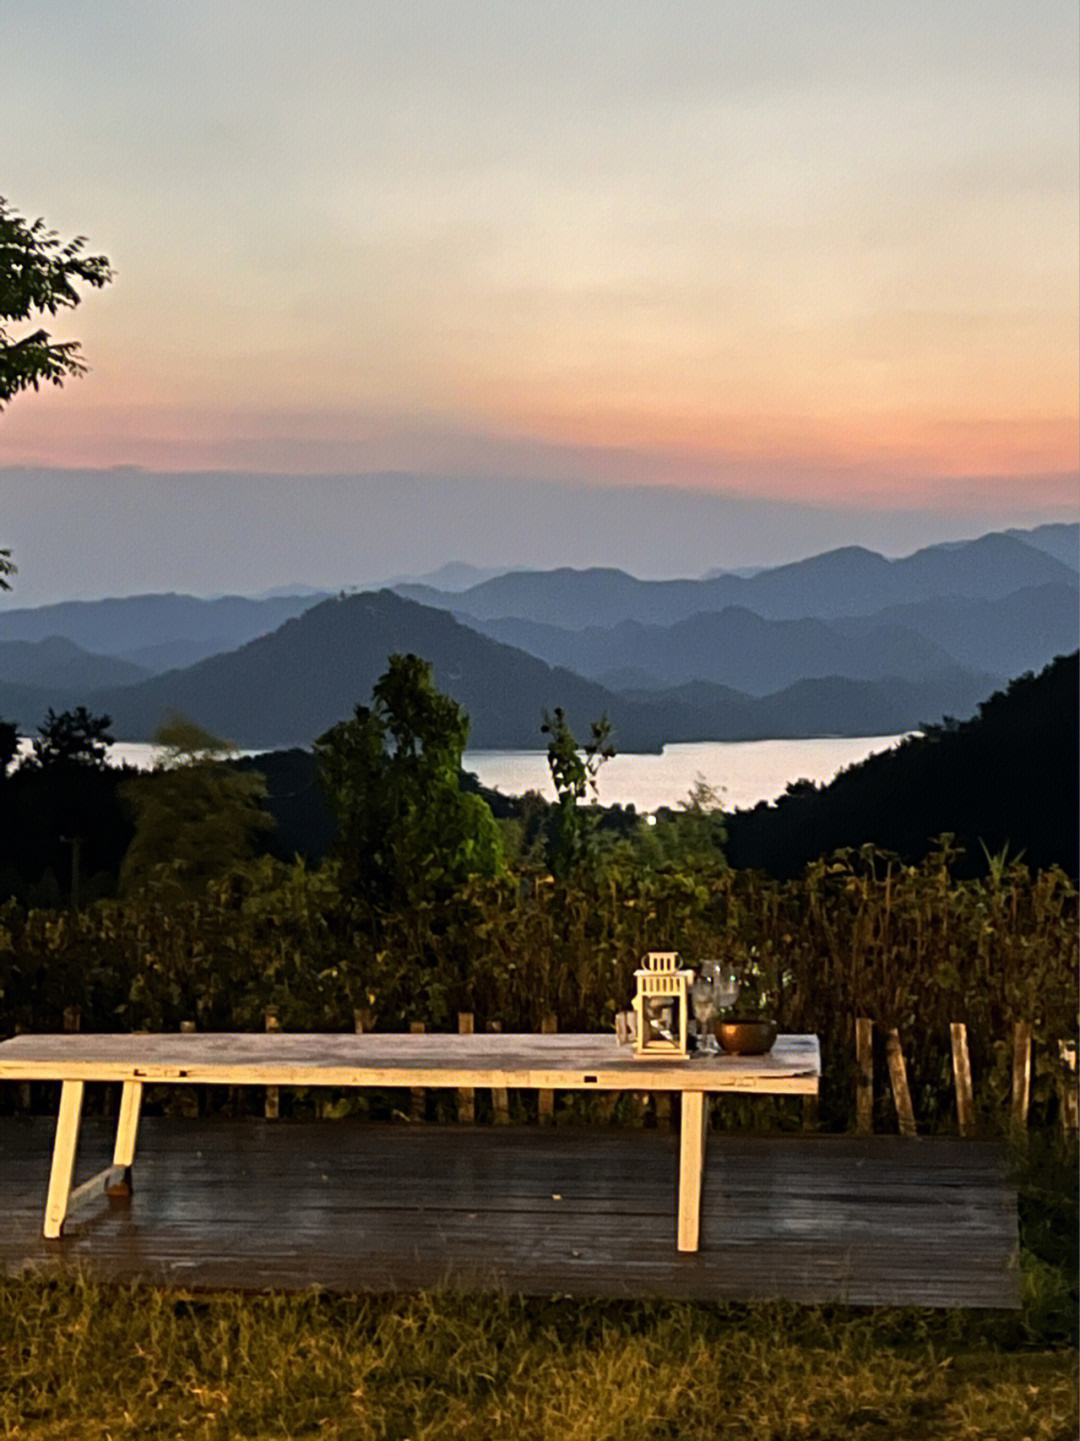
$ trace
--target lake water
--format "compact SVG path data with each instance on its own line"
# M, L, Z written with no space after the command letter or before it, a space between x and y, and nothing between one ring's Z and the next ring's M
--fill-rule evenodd
M640 811L651 811L662 805L674 806L686 798L699 776L716 789L726 810L745 809L780 796L790 781L805 778L815 782L828 782L842 769L895 745L903 737L891 735L859 738L825 738L672 744L658 754L620 753L601 767L598 784L601 804L632 804ZM484 785L512 795L534 789L550 799L555 799L544 752L470 751L464 755L465 768L476 773ZM119 743L110 748L111 761L144 767L152 763L157 749L149 744Z
M805 778L819 783L831 780L840 770L897 744L901 735L860 738L824 738L671 744L659 754L621 753L603 764L598 775L599 800L603 805L633 804L638 811L651 811L662 805L673 806L684 800L700 777L718 792L725 810L745 809L782 795L790 781ZM553 800L554 792L544 753L474 752L464 755L465 768L475 771L483 784L511 795L534 789Z

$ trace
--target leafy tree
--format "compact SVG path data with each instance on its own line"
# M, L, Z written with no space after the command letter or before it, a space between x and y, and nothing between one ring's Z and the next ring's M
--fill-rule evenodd
M74 285L78 280L100 289L114 277L106 256L84 256L85 237L78 237L64 244L41 218L29 223L11 210L4 198L0 196L0 411L18 392L31 387L37 390L44 381L60 387L67 378L82 375L86 370L77 341L55 342L45 329L34 329L15 339L4 322L26 322L43 315L55 316L61 308L75 308L81 299Z
M121 788L121 795L134 817L135 831L120 870L121 890L131 895L154 881L164 882L182 895L199 894L209 880L252 855L256 838L274 824L262 806L266 793L265 779L256 772L238 772L224 760L234 748L185 718L173 716L153 737L163 752L153 770L132 776Z
M679 802L678 809L662 807L653 819L653 824L639 832L636 854L644 862L655 865L666 864L687 872L721 870L726 866L724 851L726 828L722 797L699 773L686 797Z
M119 774L107 765L107 751L113 740L109 715L94 715L82 706L57 714L50 708L30 751L5 783L5 799L0 828L0 863L11 867L27 882L33 883L50 870L54 877L66 878L74 906L87 895L80 878L89 877L91 893L99 894L113 886L119 864L131 834L116 795Z
M417 656L395 654L373 689L371 707L356 705L352 719L338 723L317 740L314 747L325 792L337 818L343 884L381 908L413 904L445 894L468 876L496 874L502 862L498 828L484 800L461 789L461 761L468 734L468 718L458 703L434 688L431 665Z
M75 709L56 714L51 707L32 744L32 754L22 763L29 768L44 769L78 766L101 770L107 766L107 749L115 742L109 731L112 721L109 715L92 716L84 705Z
M595 848L595 819L581 810L578 803L591 791L595 802L598 794L597 775L603 763L616 754L610 739L610 724L606 716L591 724L591 740L580 748L571 732L562 709L557 707L551 716L545 711L541 733L549 735L548 762L557 795L557 807L549 835L548 862L554 876L564 878L591 856Z

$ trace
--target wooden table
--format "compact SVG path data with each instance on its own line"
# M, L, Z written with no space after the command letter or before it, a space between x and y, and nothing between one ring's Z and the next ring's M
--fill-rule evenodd
M769 1055L756 1057L694 1055L688 1060L644 1060L616 1043L614 1035L570 1034L344 1034L248 1033L155 1034L139 1032L121 1035L22 1035L0 1044L0 1080L62 1082L44 1224L46 1238L59 1238L70 1206L83 1195L130 1185L143 1089L146 1084L171 1084L351 1087L505 1088L679 1093L682 1100L676 1238L679 1251L698 1250L701 1183L708 1119L707 1097L723 1093L817 1095L820 1073L820 1052L816 1035L781 1035ZM72 1184L86 1082L123 1083L112 1166L73 1190Z

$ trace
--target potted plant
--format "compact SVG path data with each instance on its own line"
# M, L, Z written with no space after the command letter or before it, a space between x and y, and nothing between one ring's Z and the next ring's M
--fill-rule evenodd
M739 973L739 990L734 1010L716 1022L715 1031L718 1042L724 1051L740 1055L759 1055L767 1053L775 1042L778 1030L777 1022L773 1013L775 1002L775 978L771 968L759 956L756 947L752 947Z

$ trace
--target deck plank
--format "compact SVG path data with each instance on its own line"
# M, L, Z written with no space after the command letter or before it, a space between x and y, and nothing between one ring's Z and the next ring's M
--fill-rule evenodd
M933 1138L710 1135L706 1159L700 1252L679 1255L674 1246L674 1189L679 1139L669 1131L590 1127L403 1126L362 1121L274 1123L249 1120L150 1118L142 1125L132 1201L122 1208L90 1207L76 1212L62 1241L46 1242L40 1234L54 1123L48 1117L0 1117L0 1272L64 1270L78 1264L101 1278L242 1289L408 1290L440 1286L549 1294L726 1301L780 1295L797 1301L1015 1308L1019 1303L1016 1196L1007 1182L1003 1150L990 1143ZM77 1179L104 1164L111 1153L111 1130L100 1116L85 1121Z

